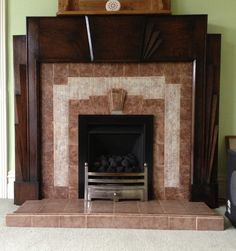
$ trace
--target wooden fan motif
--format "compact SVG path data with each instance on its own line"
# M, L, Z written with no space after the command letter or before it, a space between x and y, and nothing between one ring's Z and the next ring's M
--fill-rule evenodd
M152 25L147 25L145 33L145 37L143 47L143 51L142 55L144 60L146 60L150 58L158 49L163 41L161 35L160 31L155 29L154 25L150 24Z

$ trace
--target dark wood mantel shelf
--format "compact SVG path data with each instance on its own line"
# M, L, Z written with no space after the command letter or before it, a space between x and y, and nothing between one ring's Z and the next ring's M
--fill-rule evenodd
M73 17L27 17L27 36L16 36L14 40L15 73L16 81L16 108L18 120L16 126L16 161L15 204L21 204L28 199L38 199L42 197L40 188L41 180L41 167L40 158L41 150L39 100L40 64L44 62L70 62L97 63L130 62L134 63L161 62L192 62L195 93L194 147L193 154L193 172L191 195L192 201L205 201L212 207L217 207L217 142L220 66L220 34L207 34L207 15L95 15L85 16L81 15Z

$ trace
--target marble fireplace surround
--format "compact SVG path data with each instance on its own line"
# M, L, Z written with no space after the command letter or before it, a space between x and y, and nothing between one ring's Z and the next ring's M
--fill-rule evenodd
M122 114L150 114L154 115L153 189L154 199L180 199L189 200L190 194L192 157L193 91L193 63L177 63L119 64L83 64L65 63L59 64L45 63L41 65L41 87L40 94L42 146L41 162L42 166L42 198L78 199L78 167L78 146L78 119L78 114L111 114L111 106L108 96L109 91L115 88L121 88L127 92Z

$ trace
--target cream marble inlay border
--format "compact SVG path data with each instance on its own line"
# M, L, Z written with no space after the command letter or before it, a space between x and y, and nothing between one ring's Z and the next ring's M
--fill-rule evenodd
M164 177L165 187L179 187L180 175L180 117L180 105L181 85L174 84L176 85L167 84L165 90L165 129L164 136L165 134L164 150L164 159L165 167L164 172L165 178Z
M68 132L69 125L69 121L68 117L69 111L69 104L68 100L69 98L67 85L53 85L53 109L54 141L54 186L68 186L68 179L69 157L69 149L68 144L69 130Z
M89 96L95 96L106 95L108 91L112 88L121 88L127 91L128 95L143 95L144 99L163 99L164 95L165 77L159 76L150 77L68 77L69 99L75 99L79 100L84 99L89 99Z
M53 103L54 137L54 186L68 186L69 162L69 144L68 140L69 122L69 100L80 100L89 99L90 96L95 96L106 95L111 88L121 88L126 90L129 95L142 95L144 99L165 99L168 108L166 108L167 116L165 120L167 136L165 136L165 165L168 169L165 173L166 186L176 186L179 182L179 172L179 160L177 161L177 156L179 156L179 136L174 137L175 142L170 142L174 132L175 131L179 133L180 129L180 117L178 116L180 109L180 85L172 84L165 84L165 76L150 76L146 77L68 77L68 85L53 85ZM172 158L167 161L168 157ZM171 127L174 126L174 130Z

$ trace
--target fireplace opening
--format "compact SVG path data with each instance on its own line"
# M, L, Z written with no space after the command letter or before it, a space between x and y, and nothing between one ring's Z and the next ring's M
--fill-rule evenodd
M88 153L88 162L91 163L91 171L98 172L138 172L142 170L141 162L144 163L144 157L143 150L144 144L143 129L141 125L137 126L124 126L120 127L116 125L111 125L104 128L105 127L95 128L91 128L89 131L89 140L90 150Z
M89 180L92 188L98 188L101 190L92 190L93 192L93 197L104 198L111 198L111 194L116 196L119 192L121 198L126 199L139 197L139 192L132 190L142 190L142 182L147 185L147 194L146 199L152 197L152 169L153 147L153 115L79 115L79 197L84 198L87 194L87 185ZM92 196L92 192L88 197Z

